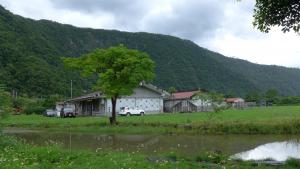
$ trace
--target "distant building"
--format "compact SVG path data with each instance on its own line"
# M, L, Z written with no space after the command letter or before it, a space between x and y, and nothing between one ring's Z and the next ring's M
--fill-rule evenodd
M210 111L212 110L211 103L211 102L207 100L203 100L195 95L200 92L202 92L200 90L196 90L194 91L176 92L171 95L171 97L164 100L164 111L167 112L189 112Z
M230 105L234 108L243 108L247 105L245 105L245 100L241 98L227 98L226 97L225 102Z
M146 84L142 83L139 87L135 89L132 95L128 96L122 96L117 100L116 111L119 112L121 107L126 107L137 108L145 110L145 114L154 113L159 113L163 112L163 98L170 95L166 92L150 84ZM65 101L64 104L75 105L75 111L78 115L85 116L111 116L112 108L111 99L106 97L104 93L100 92L94 92L89 94L78 97Z

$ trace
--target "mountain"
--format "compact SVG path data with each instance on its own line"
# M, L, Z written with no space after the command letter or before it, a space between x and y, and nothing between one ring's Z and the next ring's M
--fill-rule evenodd
M90 90L95 78L80 78L78 72L64 68L62 63L60 57L77 57L96 48L106 48L114 45L123 44L129 48L136 49L147 52L156 63L156 78L153 83L158 86L165 89L173 86L180 90L190 90L200 88L217 91L225 93L235 93L239 95L244 95L250 91L259 91L263 92L271 88L275 88L281 93L287 95L300 95L300 70L298 69L254 64L243 60L230 58L203 48L190 41L171 36L147 33L134 33L111 30L80 28L45 20L34 20L15 15L0 6L0 83L5 84L9 90L16 90L20 93L26 94L32 96L43 96L57 93L67 96L69 95L70 82L72 79L75 95L81 94L86 90Z

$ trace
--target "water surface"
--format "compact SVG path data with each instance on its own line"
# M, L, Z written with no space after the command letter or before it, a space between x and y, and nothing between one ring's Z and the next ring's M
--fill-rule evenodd
M300 141L298 140L288 140L290 141L276 142L269 143L262 145L261 145L251 150L239 153L232 157L240 159L245 160L258 160L269 159L277 161L285 161L289 158L295 158L300 159Z
M6 129L5 133L25 139L26 141L35 145L44 145L50 141L61 143L64 148L71 150L89 150L93 151L110 150L132 152L141 152L147 154L159 154L172 152L183 155L191 156L195 156L208 151L220 151L224 153L232 155L237 154L236 157L246 160L252 159L255 160L270 158L281 161L285 160L290 156L296 158L300 158L300 145L298 140L300 140L300 135L296 136L296 135L289 136L285 135L178 135L143 135L121 134L107 134L68 132L49 132L32 130L16 129Z

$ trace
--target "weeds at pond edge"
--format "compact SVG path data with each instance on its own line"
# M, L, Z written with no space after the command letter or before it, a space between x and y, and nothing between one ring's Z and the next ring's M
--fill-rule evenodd
M49 142L48 146L39 147L30 145L13 137L9 137L4 135L0 135L0 164L1 168L53 168L54 166L57 168L135 168L140 169L151 168L155 169L164 168L178 168L182 169L189 168L220 168L224 167L229 168L250 168L254 167L258 169L270 169L274 166L258 165L257 163L234 160L236 161L228 160L228 156L223 154L220 152L209 152L193 157L181 156L173 153L162 155L162 154L156 157L148 157L148 156L138 152L132 153L109 151L100 151L96 152L82 151L68 151L61 148L60 145ZM289 159L284 166L278 166L283 169L287 168L299 168L300 164L300 160L293 159Z

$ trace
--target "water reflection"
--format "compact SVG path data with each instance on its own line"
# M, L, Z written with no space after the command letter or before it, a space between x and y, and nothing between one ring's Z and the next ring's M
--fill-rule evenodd
M69 133L71 132L60 133L40 131L40 132L30 130L26 131L22 129L9 129L4 131L8 134L16 136L24 139L28 142L37 145L43 145L51 140L55 142L62 143L62 146L69 150L81 149L94 151L109 150L132 152L141 152L147 154L157 154L174 152L182 155L195 156L208 151L220 151L227 154L234 154L252 149L260 145L263 145L272 142L283 142L287 140L300 139L300 136L272 135L192 135L182 135L178 136L174 135L146 135L114 134L84 133L86 132L78 133ZM298 149L296 153L300 154ZM275 147L272 144L271 147Z
M284 161L288 159L289 158L296 158L300 159L300 141L298 140L291 140L289 141L277 142L269 143L259 146L251 150L234 155L234 158L236 158L244 160L258 160L271 159L277 161Z

